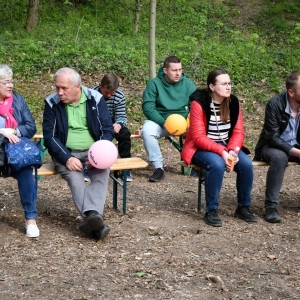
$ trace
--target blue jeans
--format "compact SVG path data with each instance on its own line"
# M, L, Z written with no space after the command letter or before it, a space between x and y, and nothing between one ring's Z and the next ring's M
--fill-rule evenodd
M218 202L219 195L222 185L224 175L225 167L225 162L223 158L219 155L213 152L205 151L198 149L194 155L192 161L192 163L199 166L207 171L205 179L205 187L206 207L206 211L215 210L219 209L219 200ZM234 170L237 174L237 178L236 183L238 202L238 206L242 207L251 205L251 193L253 181L253 168L252 163L249 157L244 153L241 150L238 155L239 160L237 164L234 166Z
M169 134L167 130L156 123L152 121L148 120L145 120L142 130L142 137L144 145L146 151L148 156L148 160L149 160L155 169L158 168L163 168L163 157L159 146L158 139L169 136Z
M32 167L29 166L21 169L17 171L12 172L11 176L16 179L17 179L19 192L20 197L22 206L25 214L25 220L34 219L37 217L36 201L37 197L37 184L35 180L35 178L32 174Z

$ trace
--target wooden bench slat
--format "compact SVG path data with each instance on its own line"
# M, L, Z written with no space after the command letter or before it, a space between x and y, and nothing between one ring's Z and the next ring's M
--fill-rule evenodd
M132 158L127 158L117 159L116 161L110 168L111 171L120 170L128 170L133 169L144 168L148 167L148 163L142 159L137 157L130 157Z
M36 141L37 141L41 139L43 139L43 134L36 134L31 138ZM132 139L136 139L141 138L141 135L139 134L131 134L130 138Z
M123 190L123 213L126 214L126 204L127 192L127 188L126 179L122 184L118 179L117 173L118 171L144 168L148 167L148 163L142 159L138 157L134 157L130 158L123 158L117 159L115 163L111 166L110 171L115 172L109 176L113 179L113 208L117 210L117 199L118 185L122 186ZM38 176L46 176L58 174L53 163L46 163L41 166L38 170Z
M113 171L120 170L126 170L144 168L148 167L148 163L142 159L137 157L133 157L131 158L127 158L117 159L115 163L111 166L110 170ZM48 164L43 164L38 170L38 175L41 176L48 176L57 174L55 167L53 163L46 163Z
M43 164L38 170L38 176L46 176L53 175L57 174L57 170L56 172L55 167L53 163L49 163L47 164Z

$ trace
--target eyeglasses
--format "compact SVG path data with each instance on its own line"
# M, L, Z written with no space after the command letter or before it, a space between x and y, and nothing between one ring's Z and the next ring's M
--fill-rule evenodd
M225 83L215 84L213 85L220 85L224 87L228 87L226 86L232 87L235 85L231 82L228 83L224 82Z
M15 81L16 80L7 81L9 80L5 81L0 81L0 83L7 86L12 85L14 85Z

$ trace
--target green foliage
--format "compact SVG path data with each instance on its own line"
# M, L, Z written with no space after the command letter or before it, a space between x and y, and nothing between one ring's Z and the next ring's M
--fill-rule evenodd
M279 92L283 81L288 73L298 68L300 25L298 17L300 12L300 2L296 0L278 1L265 0L261 9L251 20L251 26L242 28L235 25L235 17L240 17L240 11L234 1L184 0L179 1L159 0L157 4L156 43L156 56L157 68L167 56L174 54L182 59L185 74L196 82L199 87L205 84L207 74L216 67L225 67L230 73L232 80L235 84L234 91L238 96L249 99L246 109L250 111L255 109L251 101L266 102L271 94ZM17 78L33 79L48 73L52 73L59 68L65 66L73 67L82 72L91 74L95 72L113 72L130 82L145 84L148 80L148 42L149 20L149 1L143 0L138 33L134 34L135 0L114 1L110 0L44 1L40 2L38 27L29 33L24 30L28 0L0 1L1 16L0 23L2 29L0 33L0 54L2 61L11 65ZM140 110L142 97L131 93L127 96L130 119L141 123L144 118ZM37 115L41 107L37 96L29 97L31 107Z

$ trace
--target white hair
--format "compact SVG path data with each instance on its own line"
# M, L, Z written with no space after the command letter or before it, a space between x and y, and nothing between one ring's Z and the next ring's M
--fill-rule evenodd
M5 64L0 64L0 79L2 78L11 77L13 76L13 72L11 68L7 65Z
M77 86L75 85L80 84L81 86L81 78L78 72L72 68L64 67L60 69L54 74L54 78L55 78L62 75L69 75L68 77L71 82L73 86Z

